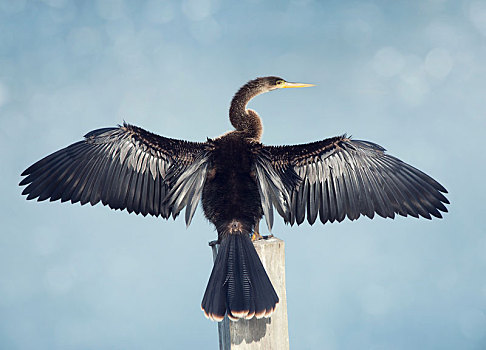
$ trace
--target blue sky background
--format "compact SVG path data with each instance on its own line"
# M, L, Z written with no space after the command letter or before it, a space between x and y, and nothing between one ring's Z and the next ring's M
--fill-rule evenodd
M230 98L243 83L258 76L278 75L288 80L316 83L316 88L276 91L257 98L250 105L261 114L265 128L262 142L269 144L305 143L348 132L354 137L379 143L396 156L430 174L449 190L450 211L443 220L400 218L394 220L366 219L338 224L290 227L278 222L273 232L286 242L287 293L291 348L303 349L486 349L486 299L485 148L483 139L486 126L486 1L413 1L239 1L187 0L180 2L138 1L0 0L0 187L1 191L0 278L0 349L138 349L181 348L213 349L217 347L217 325L205 319L199 305L212 267L211 252L206 243L217 236L199 210L188 230L182 219L168 221L111 211L107 207L28 202L19 193L20 172L36 160L79 139L91 129L116 125L124 120L162 135L196 141L219 135L231 128L227 116Z

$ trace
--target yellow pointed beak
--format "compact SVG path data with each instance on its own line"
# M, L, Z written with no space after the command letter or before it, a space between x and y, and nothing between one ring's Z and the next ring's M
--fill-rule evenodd
M294 88L311 87L316 85L314 84L302 83L286 82L283 84L282 84L281 88Z

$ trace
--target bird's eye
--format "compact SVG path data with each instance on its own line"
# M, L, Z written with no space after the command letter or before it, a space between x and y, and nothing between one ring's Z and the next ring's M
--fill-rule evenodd
M285 84L285 81L283 80L277 80L276 84L277 86L281 86Z

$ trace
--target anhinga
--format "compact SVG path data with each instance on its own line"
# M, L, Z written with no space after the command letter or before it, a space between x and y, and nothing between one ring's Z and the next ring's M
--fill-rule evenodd
M229 114L234 130L203 143L190 142L162 137L128 124L114 128L103 128L87 133L83 141L77 142L42 159L25 170L20 185L28 185L22 192L28 199L68 201L94 205L101 202L113 209L122 209L139 214L175 218L185 206L185 219L188 226L201 198L205 215L217 229L220 246L201 306L206 316L219 321L227 314L232 319L268 316L272 313L279 299L252 244L250 235L258 236L256 230L259 220L264 216L270 230L273 223L273 207L281 215L286 223L301 224L306 216L311 226L319 216L321 223L357 219L361 214L373 218L374 214L391 218L398 214L404 216L441 217L440 211L447 212L446 189L429 176L396 158L385 153L385 149L371 142L354 140L341 136L306 144L287 146L266 146L260 143L262 132L261 120L256 112L245 107L254 96L276 89L311 86L311 84L290 83L278 77L263 77L248 82L234 95Z

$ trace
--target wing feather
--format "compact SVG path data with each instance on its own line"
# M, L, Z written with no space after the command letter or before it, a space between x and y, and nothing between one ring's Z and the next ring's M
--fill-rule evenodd
M26 186L21 194L27 195L27 199L68 201L94 205L99 202L113 209L125 209L129 212L145 215L149 214L166 218L176 209L177 214L187 203L186 222L190 222L200 199L206 176L209 147L207 143L198 143L165 138L128 124L114 128L106 128L95 130L85 135L85 139L53 153L30 166L22 174L21 186ZM167 174L172 174L172 178L167 182ZM170 185L176 185L176 191ZM176 202L177 208L173 209Z
M445 196L446 189L431 177L408 164L386 153L383 147L368 141L352 140L344 135L313 143L290 146L263 146L259 157L266 165L263 172L257 177L267 177L266 189L271 187L271 183L280 184L284 182L286 174L295 174L297 180L287 181L283 192L280 186L275 187L277 191L282 191L283 195L288 197L289 202L282 201L282 205L289 205L283 211L288 211L290 215L284 217L285 222L301 224L305 218L312 226L318 215L322 223L338 221L348 218L353 221L363 215L373 218L375 213L383 217L394 218L396 214L404 216L424 217L428 219L432 217L442 217L441 212L447 212L446 205L450 203ZM261 199L265 216L273 215L269 211L278 195L261 191ZM278 177L268 176L266 172L270 167Z

